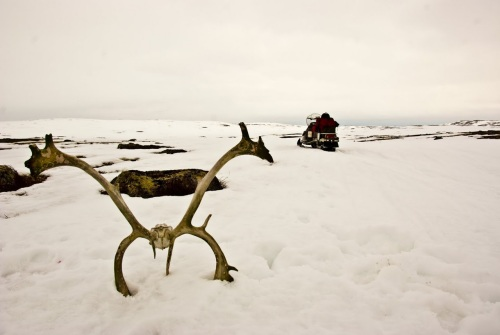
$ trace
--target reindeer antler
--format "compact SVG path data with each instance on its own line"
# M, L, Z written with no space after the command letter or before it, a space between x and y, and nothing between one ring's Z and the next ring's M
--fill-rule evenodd
M117 290L125 296L131 295L124 278L122 268L123 255L130 244L136 239L141 237L147 239L151 242L153 241L153 237L150 231L140 224L127 205L121 195L118 189L87 163L74 156L68 155L62 152L56 148L53 141L52 134L45 135L45 148L41 150L34 144L29 146L32 152L31 158L25 162L25 166L30 169L30 173L35 177L44 171L59 166L71 166L79 168L95 179L106 191L114 203L130 224L132 228L132 233L123 240L120 244L115 255L114 267L115 277L115 283ZM154 253L155 255L155 247L152 243Z
M207 218L201 227L194 227L192 224L192 219L201 202L203 197L211 182L221 168L232 159L241 155L252 155L262 158L273 164L273 159L260 136L258 142L255 142L250 139L248 131L245 124L242 121L239 125L242 133L242 138L239 143L222 156L198 184L189 206L184 216L181 221L171 233L170 247L167 259L166 274L169 274L170 263L175 239L180 236L186 234L191 234L204 240L213 250L216 260L216 267L214 279L233 281L232 277L229 273L230 270L238 270L234 267L228 265L226 258L220 247L213 237L206 231L207 224L211 217L211 213Z
M273 159L260 137L257 143L250 139L245 123L239 123L243 137L238 144L221 157L200 182L197 187L190 204L182 220L174 229L166 225L159 225L149 230L140 224L124 201L118 189L88 164L82 160L62 152L55 147L51 134L45 136L46 146L41 150L35 145L29 145L33 155L25 162L25 166L29 168L32 175L35 176L46 170L60 166L71 166L79 168L88 174L101 184L117 207L127 220L132 228L132 233L121 241L116 253L114 263L115 283L117 290L125 296L131 295L123 275L122 264L125 251L137 238L144 238L150 241L155 256L156 254L155 247L162 249L170 247L167 259L166 272L168 276L174 242L180 235L189 234L201 238L212 248L216 259L215 279L233 281L229 271L237 269L228 264L225 256L217 242L206 230L211 213L206 219L202 226L196 227L192 225L192 219L210 183L220 169L230 160L240 155L254 155L272 163Z

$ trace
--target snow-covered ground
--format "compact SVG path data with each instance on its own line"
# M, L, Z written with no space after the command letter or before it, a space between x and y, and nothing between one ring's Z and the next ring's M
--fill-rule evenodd
M123 274L135 296L124 298L114 288L113 261L119 242L130 233L130 226L94 180L76 168L62 167L47 171L49 178L44 183L13 192L0 193L0 334L395 334L500 334L500 140L463 136L435 139L430 135L391 140L363 142L358 139L381 135L396 136L500 129L496 123L464 125L392 127L339 127L340 148L336 153L295 146L297 138L280 135L301 133L306 127L276 124L247 124L251 138L260 135L276 161L273 165L252 156L239 157L227 164L218 175L229 186L221 191L207 192L193 222L201 225L208 214L213 213L208 229L222 247L230 264L238 268L232 283L211 280L216 263L209 247L196 237L184 236L177 241L169 277L164 274L167 251L157 250L156 260L146 240L138 240L126 251ZM82 155L87 163L97 166L107 161L115 164L98 168L109 180L125 169L151 170L189 168L210 169L217 159L240 140L238 125L209 122L154 121L108 121L65 119L0 123L0 138L42 137L51 132L56 140L73 140L55 144L70 155ZM178 224L192 196L145 199L123 196L144 227L150 228L159 223ZM24 163L31 155L27 144L0 143L0 163L27 173ZM144 144L158 143L189 151L173 155L152 154L158 150L117 150L117 143L131 140Z

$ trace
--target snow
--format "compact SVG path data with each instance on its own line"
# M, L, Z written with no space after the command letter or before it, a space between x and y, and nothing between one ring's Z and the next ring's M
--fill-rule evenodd
M205 242L187 235L177 241L169 276L164 276L167 251L157 250L156 260L146 239L135 241L124 256L124 276L134 296L125 298L114 287L113 258L120 241L130 233L130 226L92 178L75 168L62 167L47 171L49 179L43 183L13 192L0 193L0 334L484 334L500 334L500 141L458 136L435 141L432 135L362 143L359 138L379 134L391 135L448 133L498 128L498 123L459 125L395 127L339 127L340 147L336 153L295 146L298 138L280 138L284 134L300 134L306 126L275 124L247 124L251 138L261 135L275 161L274 165L248 155L231 160L217 175L229 186L223 191L207 192L193 222L201 225L208 214L214 214L207 228L220 244L230 264L238 268L232 283L212 280L216 260ZM51 132L55 138L75 140L55 144L70 155L83 155L92 166L111 161L115 164L98 168L110 180L124 169L147 170L189 168L209 169L221 155L238 142L241 134L237 124L206 122L57 119L47 120L0 122L0 138L42 137ZM178 224L192 196L145 199L123 196L141 223L149 229L159 223ZM27 174L24 162L32 154L26 145L0 143L0 162ZM117 150L117 143L134 139L139 143L160 143L189 151L173 155L156 155L154 150Z

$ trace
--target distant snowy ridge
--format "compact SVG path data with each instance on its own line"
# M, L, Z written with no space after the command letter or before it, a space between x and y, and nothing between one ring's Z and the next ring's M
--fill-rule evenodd
M447 125L460 126L485 126L500 127L500 121L496 120L462 120L460 121L459 121L447 124Z

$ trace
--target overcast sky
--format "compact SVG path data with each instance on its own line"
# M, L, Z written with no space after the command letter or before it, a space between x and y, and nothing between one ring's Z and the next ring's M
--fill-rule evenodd
M500 0L255 0L241 1L175 0L0 0L0 120L11 120L70 117L121 119L167 119L237 121L271 121L303 124L308 114L328 112L342 124L447 122L463 119L500 119Z

